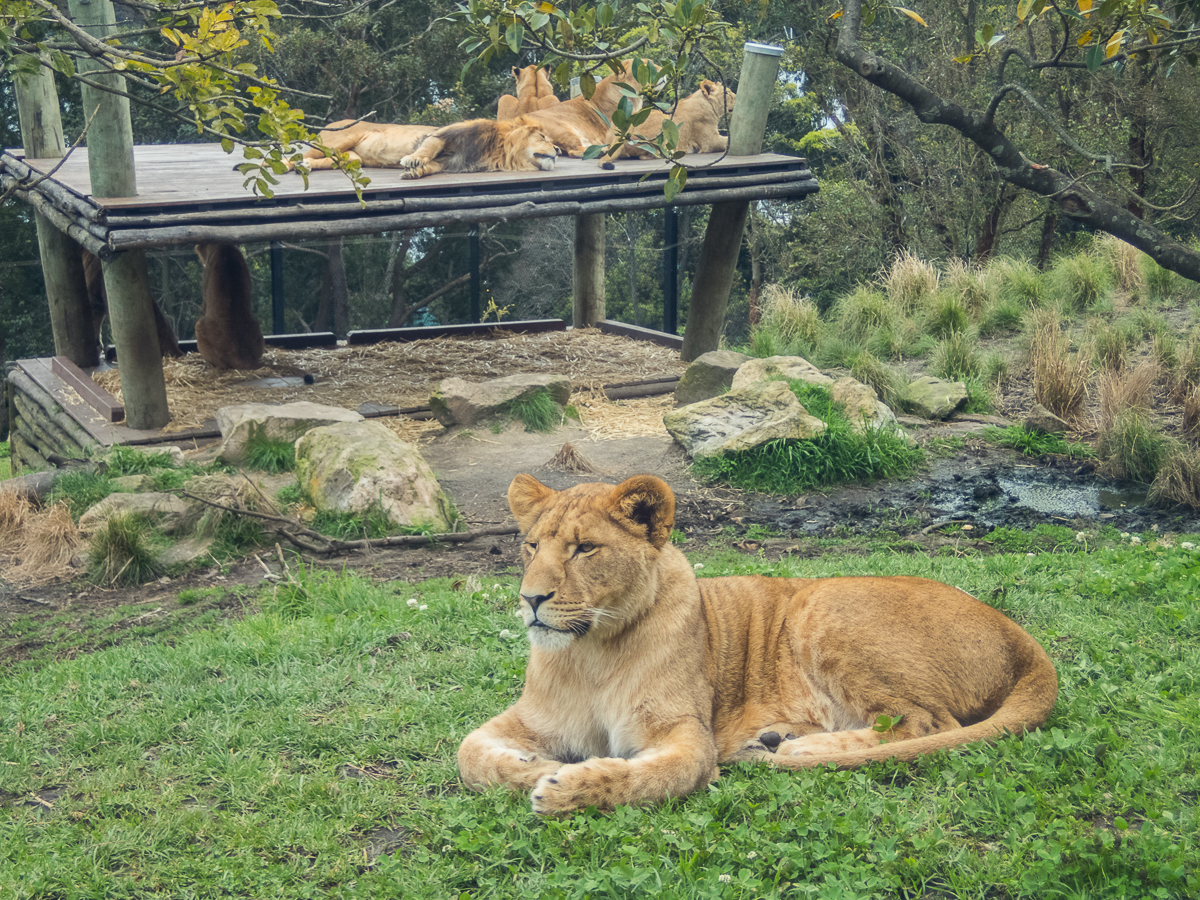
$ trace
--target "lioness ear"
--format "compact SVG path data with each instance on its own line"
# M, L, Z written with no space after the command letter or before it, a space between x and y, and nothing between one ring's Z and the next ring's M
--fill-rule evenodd
M512 67L512 73L515 79L519 79L520 71L517 67Z
M701 88L706 95L712 95L718 92L718 85L712 81L706 79L701 82Z
M519 474L513 479L508 491L508 500L510 508L522 533L528 532L535 522L545 503L558 492L545 486L532 476L525 474Z
M655 476L643 475L629 478L614 489L611 502L615 514L646 529L647 540L657 549L661 549L669 539L674 521L675 501L670 486Z

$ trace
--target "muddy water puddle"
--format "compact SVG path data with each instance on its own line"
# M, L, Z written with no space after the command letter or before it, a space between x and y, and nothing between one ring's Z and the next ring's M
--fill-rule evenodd
M747 520L790 533L819 535L835 531L857 533L889 528L907 533L944 522L970 523L984 533L996 527L1032 528L1041 523L1087 526L1107 524L1132 533L1150 530L1200 532L1200 512L1193 510L1167 510L1146 506L1144 488L1096 476L1090 465L1063 459L1035 465L992 450L934 461L919 477L889 484L845 488L823 495L814 493L798 499L764 500L752 504Z

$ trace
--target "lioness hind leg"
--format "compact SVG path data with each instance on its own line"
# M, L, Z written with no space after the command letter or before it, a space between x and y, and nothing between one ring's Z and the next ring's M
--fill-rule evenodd
M947 710L933 711L913 705L890 705L884 709L866 711L865 720L880 722L880 716L888 716L893 722L890 728L881 731L879 726L832 732L813 733L782 742L777 749L777 755L785 757L824 757L873 748L885 742L895 743L961 727Z
M753 738L748 740L724 762L753 761L769 759L775 754L781 745L807 735L822 732L822 727L815 723L795 723L777 722L758 729Z

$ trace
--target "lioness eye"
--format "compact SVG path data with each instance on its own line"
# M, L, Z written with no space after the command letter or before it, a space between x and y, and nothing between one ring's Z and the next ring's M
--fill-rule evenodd
M596 545L590 542L584 542L577 545L576 552L578 554L586 554L591 552L596 549Z
M536 552L538 545L536 541L526 541L526 548L532 552Z

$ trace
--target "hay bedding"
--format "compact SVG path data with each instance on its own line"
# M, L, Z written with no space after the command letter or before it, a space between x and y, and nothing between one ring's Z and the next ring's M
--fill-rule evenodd
M667 407L662 397L611 404L598 393L602 385L681 375L687 366L672 349L587 328L539 334L515 334L496 331L487 336L438 338L411 342L294 350L269 348L258 370L216 370L195 353L163 361L171 421L164 431L173 432L201 426L223 406L250 402L280 404L302 400L353 409L364 403L391 404L401 408L426 406L432 389L449 376L475 381L527 373L564 375L570 377L585 427L599 440L663 432L661 418ZM408 441L430 438L441 430L436 422L389 418L382 420ZM316 377L314 385L294 384L257 388L251 382L307 373ZM121 398L119 371L98 372L94 380L115 396Z

